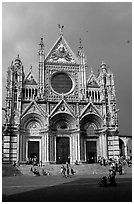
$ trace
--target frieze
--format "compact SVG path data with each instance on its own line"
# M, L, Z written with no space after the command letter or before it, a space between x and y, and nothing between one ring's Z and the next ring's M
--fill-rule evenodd
M48 73L51 68L51 71L61 71L61 69L64 69L64 71L68 71L72 72L80 70L79 69L79 67L77 66L62 66L56 65L58 66L54 65L56 66L52 65L48 66L50 65L46 65L46 73ZM76 72L76 74L77 74L77 73Z

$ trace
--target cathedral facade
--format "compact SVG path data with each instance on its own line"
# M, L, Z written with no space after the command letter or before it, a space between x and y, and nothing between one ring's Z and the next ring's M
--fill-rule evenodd
M92 69L88 79L86 76L86 71L88 67L86 59L81 43L79 44L77 56L71 49L61 32L59 37L48 54L46 56L43 38L41 38L38 51L39 61L38 69L39 71L38 80L34 77L31 66L29 74L25 77L24 69L19 54L13 63L8 67L7 76L7 90L3 138L3 162L11 162L15 161L26 162L27 160L36 156L43 164L49 164L56 163L60 164L68 162L72 164L76 162L81 163L96 163L99 156L106 158L118 157L120 153L119 148L118 123L115 87L113 74L104 62L101 63L98 73L96 77Z

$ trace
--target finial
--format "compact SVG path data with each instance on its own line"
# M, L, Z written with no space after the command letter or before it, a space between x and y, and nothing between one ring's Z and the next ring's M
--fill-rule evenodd
M32 64L30 67L30 72L32 72Z
M106 64L103 60L100 66L102 68L106 68Z
M44 48L44 44L43 40L44 42L43 35L40 40L39 46L40 44L40 49L43 49Z
M93 68L91 66L91 74L93 74Z
M62 101L64 98L64 93L62 93L61 98L62 96Z
M63 36L63 30L64 26L60 24L58 24L58 26L60 30L60 35Z
M80 46L78 47L82 49L83 48L82 43L81 37L79 42Z
M19 58L19 53L17 56L18 60Z

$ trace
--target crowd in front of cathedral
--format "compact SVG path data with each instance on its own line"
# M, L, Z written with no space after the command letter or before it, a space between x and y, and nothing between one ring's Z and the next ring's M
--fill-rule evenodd
M129 168L132 164L132 159L129 157L125 158L124 156L120 156L115 158L114 157L109 159L99 156L98 157L98 161L97 159L98 164L100 164L102 166L113 165L118 166L119 164L124 165L128 165Z

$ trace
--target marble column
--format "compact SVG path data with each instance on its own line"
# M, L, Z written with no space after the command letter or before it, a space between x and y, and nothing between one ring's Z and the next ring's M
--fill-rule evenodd
M77 137L77 141L78 141L77 145L78 149L78 162L80 162L80 132L78 132Z
M20 136L18 132L17 137L17 162L20 161Z
M107 136L105 132L102 137L103 139L103 155L105 159L107 156Z
M99 137L100 149L100 155L98 156L103 156L102 141L102 137L101 133Z
M125 137L124 146L124 150L125 158L129 157L128 156L127 147L127 139Z
M47 132L46 135L46 162L49 162L49 136Z

